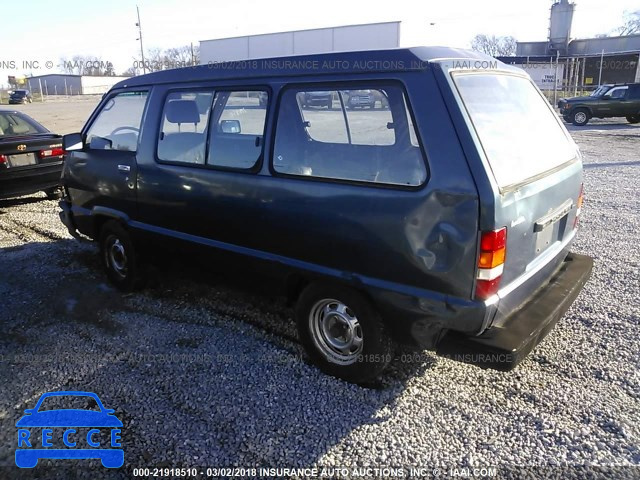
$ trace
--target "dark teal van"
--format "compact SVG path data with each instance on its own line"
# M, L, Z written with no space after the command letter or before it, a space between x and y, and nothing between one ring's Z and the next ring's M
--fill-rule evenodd
M579 150L547 101L525 73L477 52L437 47L337 53L227 63L164 71L123 80L107 93L80 133L65 136L64 196L61 218L71 232L97 240L109 279L123 291L141 286L142 266L151 247L191 248L268 268L282 284L284 293L294 302L300 340L315 363L327 372L353 382L366 382L376 377L393 358L395 342L408 342L469 363L510 370L537 345L573 302L591 273L592 259L569 252L577 230L582 200L582 165Z

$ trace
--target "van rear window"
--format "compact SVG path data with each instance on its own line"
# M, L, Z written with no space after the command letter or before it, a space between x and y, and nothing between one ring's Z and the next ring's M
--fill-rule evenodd
M565 132L548 103L529 79L513 75L489 73L454 73L453 78L484 151L498 185L503 188L518 184L551 170L575 158L576 154L576 147Z

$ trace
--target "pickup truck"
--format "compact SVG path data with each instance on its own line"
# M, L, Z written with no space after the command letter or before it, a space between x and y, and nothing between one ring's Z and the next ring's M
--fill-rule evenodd
M599 86L591 95L560 99L557 105L564 120L577 126L586 125L591 118L626 117L628 122L634 124L640 122L640 83L632 84L608 84Z

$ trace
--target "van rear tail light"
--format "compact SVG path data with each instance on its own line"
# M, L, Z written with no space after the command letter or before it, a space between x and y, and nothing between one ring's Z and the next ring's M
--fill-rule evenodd
M480 241L480 246L478 258L475 297L482 300L486 299L496 294L499 288L500 280L503 272L506 255L506 227L497 230L481 232Z
M583 203L584 195L584 191L583 184L581 184L580 191L576 204L576 215L574 219L574 224L573 229L577 228L579 222L579 218L580 216Z
M64 154L64 150L61 148L50 148L52 149L43 150L39 151L39 157L42 158L52 157L56 156L60 156Z

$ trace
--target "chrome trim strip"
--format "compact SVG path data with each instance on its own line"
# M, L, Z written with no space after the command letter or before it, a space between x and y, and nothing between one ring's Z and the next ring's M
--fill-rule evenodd
M568 199L559 207L555 210L540 218L535 222L534 227L534 232L538 232L544 230L548 226L552 224L570 212L573 207L573 201L570 199Z

